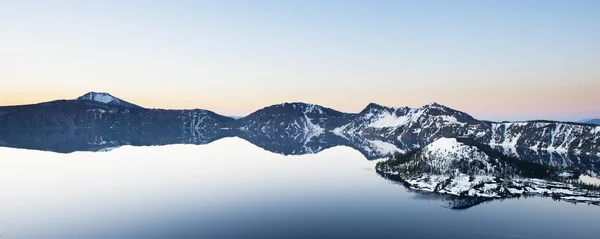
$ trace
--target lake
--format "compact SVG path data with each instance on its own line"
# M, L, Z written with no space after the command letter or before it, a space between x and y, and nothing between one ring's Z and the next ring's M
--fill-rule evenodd
M600 207L583 203L576 204L540 197L533 197L472 203L464 207L454 207L462 203L461 199L412 191L377 174L374 168L376 160L368 160L357 150L347 146L336 146L314 153L287 156L265 150L237 137L219 139L206 145L123 146L104 152L86 152L60 153L14 148L0 148L0 238L280 238L373 238L377 237L416 238L592 238L598 233L597 224L600 220Z

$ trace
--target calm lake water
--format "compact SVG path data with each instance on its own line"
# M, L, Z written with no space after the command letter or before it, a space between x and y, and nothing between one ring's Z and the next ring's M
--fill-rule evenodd
M368 161L360 152L348 147L338 146L318 153L298 156L285 156L266 151L239 138L225 138L206 145L175 145L148 147L125 146L106 152L78 152L67 154L0 147L0 238L283 238L371 238L382 237L407 238L597 238L600 219L600 207L536 197L487 202L462 210L453 210L447 206L453 201L445 197L415 193L396 183L384 179L374 171L374 161Z

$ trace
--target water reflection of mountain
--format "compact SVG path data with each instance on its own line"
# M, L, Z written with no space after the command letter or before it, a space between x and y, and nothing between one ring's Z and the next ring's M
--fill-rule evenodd
M473 197L459 196L444 194L432 193L415 191L412 198L418 200L422 200L433 201L439 203L442 207L454 210L465 210L477 206L489 203L507 200L515 200L531 198L538 197L546 197L551 198L551 197L546 196L528 195L523 195L518 197L498 198ZM572 200L568 200L553 198L552 199L556 201L561 201L570 203L574 204L583 203L578 201ZM596 205L598 204L585 203L591 205Z
M127 145L136 146L152 146L176 144L206 144L222 138L231 136L228 131L222 131L204 132L200 134L196 132L187 130L169 130L169 129L150 131L129 131L82 129L57 129L55 130L21 131L0 131L0 145L7 147L49 151L60 153L68 153L80 151L106 151L118 147Z
M69 153L79 151L106 151L123 145L142 146L153 146L175 144L190 144L203 145L225 137L238 137L268 151L285 155L300 155L317 153L325 149L337 146L348 146L359 151L369 160L386 157L403 151L391 142L383 141L386 139L377 139L356 135L352 137L344 137L331 133L312 134L308 133L287 134L283 133L279 134L234 130L200 131L196 129L186 129L174 129L146 130L142 131L138 130L125 131L121 130L69 129L26 131L0 131L0 146L18 148L48 151L63 153Z
M61 153L69 153L79 151L105 151L117 147L126 145L139 146L148 146L178 144L190 144L203 145L225 137L238 137L268 151L285 155L300 155L317 153L325 149L337 146L347 146L357 150L369 160L387 157L408 150L402 142L389 140L388 138L369 136L359 134L351 135L328 132L316 133L299 131L292 133L284 132L276 133L270 132L266 133L259 130L231 130L227 129L213 130L202 130L186 128L161 128L150 130L124 130L106 129L102 130L94 129L81 128L77 129L31 130L30 131L6 130L0 130L0 146L18 148L49 151ZM593 174L600 174L600 160L597 156L587 155L577 155L566 152L495 147L495 149L509 155L524 160L554 167L568 167Z
M201 130L192 128L163 128L152 130L123 130L107 129L103 130L84 128L74 129L40 130L27 131L11 130L0 130L0 146L18 148L66 153L81 151L90 151L95 152L108 151L117 147L128 145L135 146L154 146L176 144L188 144L203 145L227 137L238 137L270 152L285 155L295 155L314 154L331 147L340 146L348 146L360 152L368 160L383 158L408 150L401 142L395 142L385 138L380 138L358 134L352 135L329 132L314 133L301 131L274 133L257 130L205 129ZM523 160L553 167L569 169L590 174L600 174L600 158L592 156L568 154L555 151L551 151L495 147L494 149L504 154ZM443 203L442 206L452 209L467 209L484 203L504 199L500 198L470 197L416 192L415 198L433 200ZM390 178L394 175L379 174L385 178L394 181L403 181L399 179Z

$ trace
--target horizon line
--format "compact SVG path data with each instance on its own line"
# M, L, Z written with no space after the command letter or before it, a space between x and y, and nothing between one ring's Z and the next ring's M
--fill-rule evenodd
M138 106L143 109L166 110L202 110L209 111L216 114L237 120L248 116L263 109L274 106L288 104L301 104L312 105L333 110L347 114L358 114L372 105L389 108L396 110L401 108L418 109L428 106L441 106L467 115L479 121L499 123L510 122L516 123L521 122L534 122L538 121L543 122L545 121L550 122L561 122L599 126L592 123L587 123L587 121L595 120L598 118L589 118L578 120L551 120L542 118L522 120L489 120L476 118L465 111L459 110L434 101L419 107L399 106L388 106L372 102L369 103L358 112L356 113L341 111L331 107L327 107L319 104L296 101L278 103L259 108L246 115L234 115L218 113L211 109L201 108L159 108L145 107L131 102L115 96L110 93L103 91L90 91L73 99L56 99L48 101L44 101L35 103L11 105L0 105L0 108L5 107L12 107L27 106L53 102L58 101L76 101L81 97L90 94L105 94L119 100ZM84 100L100 103L104 103L90 99L83 99Z

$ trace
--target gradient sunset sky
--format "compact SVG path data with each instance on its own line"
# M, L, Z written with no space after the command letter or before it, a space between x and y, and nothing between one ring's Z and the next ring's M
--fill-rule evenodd
M600 117L600 1L285 1L122 1L3 0L0 6L0 105L24 104L77 97L89 91L104 91L133 103L152 108L203 108L227 115L245 115L268 105L298 101L317 104L348 112L359 112L370 102L391 106L417 107L434 101L468 113L479 119L501 120L546 119L567 120Z

